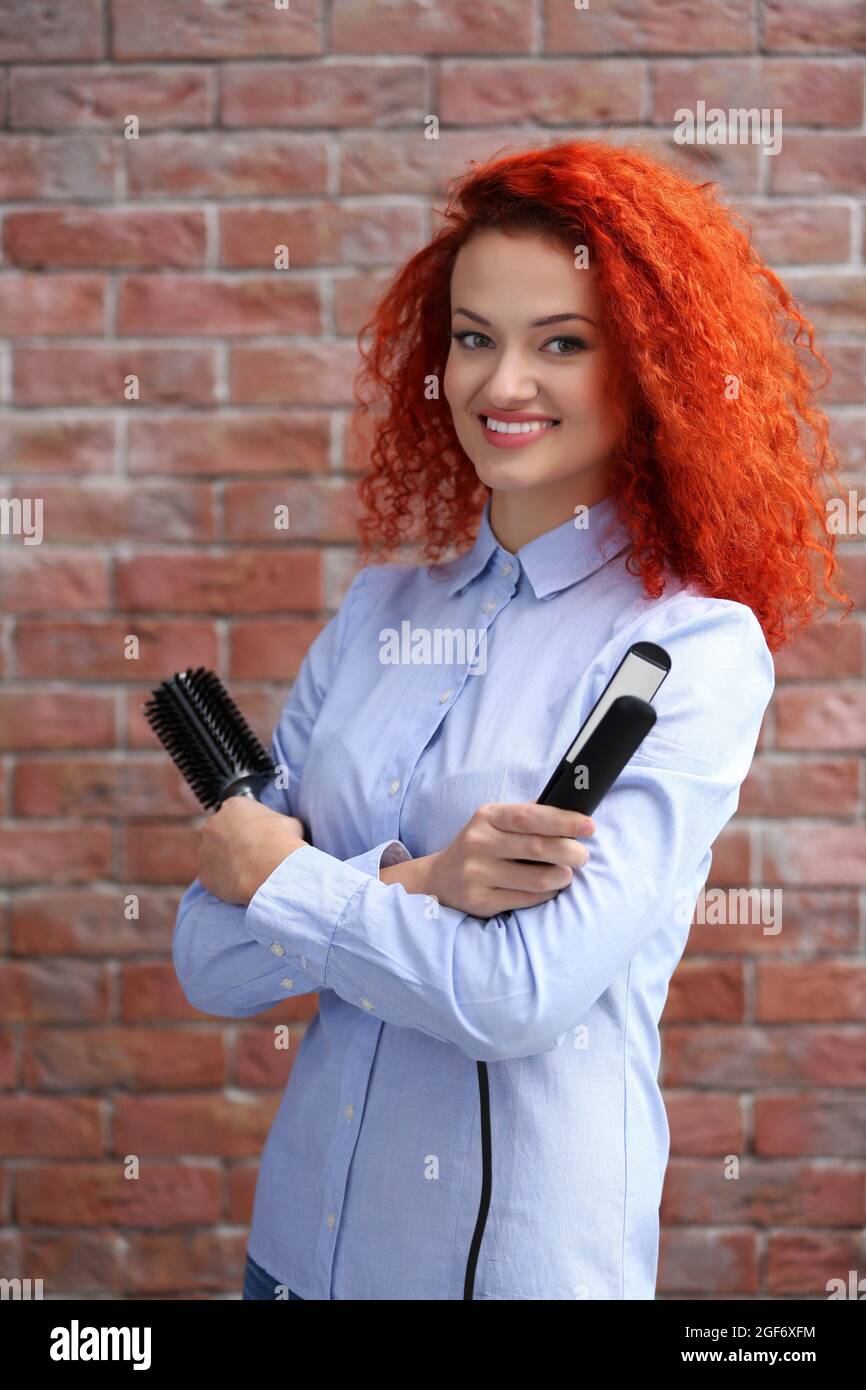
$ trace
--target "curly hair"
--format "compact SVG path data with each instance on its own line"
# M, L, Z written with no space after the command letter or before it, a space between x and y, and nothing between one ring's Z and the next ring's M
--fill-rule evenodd
M374 546L387 555L404 541L420 540L428 562L473 539L488 492L458 440L449 407L439 391L450 345L450 278L458 251L480 228L539 232L570 248L585 246L597 271L613 380L627 406L619 443L608 463L616 510L634 541L627 563L650 598L664 593L666 567L707 595L736 599L752 608L773 652L827 607L818 580L850 611L854 602L833 584L837 567L832 534L827 530L825 478L840 489L827 421L813 394L829 380L829 365L814 343L814 331L785 287L752 249L749 224L720 201L713 181L699 184L640 150L577 140L489 159L448 184L443 227L400 268L356 335L363 363L354 382L359 414L375 409L370 468L359 481L361 555L367 563ZM807 351L827 372L816 389L802 359Z

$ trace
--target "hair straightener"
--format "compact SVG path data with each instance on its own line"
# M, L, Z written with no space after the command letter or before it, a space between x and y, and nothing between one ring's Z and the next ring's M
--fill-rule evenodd
M642 642L631 645L538 798L538 802L591 815L656 721L656 712L650 702L667 675L671 665L668 653L654 643ZM473 1300L475 1271L489 1207L492 1184L491 1130L487 1063L477 1059L481 1122L482 1180L480 1207L466 1265L463 1300ZM534 863L538 861L520 859L515 862Z

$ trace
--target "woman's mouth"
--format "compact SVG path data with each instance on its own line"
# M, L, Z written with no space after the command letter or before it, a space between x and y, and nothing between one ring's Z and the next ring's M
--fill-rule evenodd
M519 448L536 441L559 425L560 421L552 418L548 419L509 423L480 414L479 418L485 440L497 448Z

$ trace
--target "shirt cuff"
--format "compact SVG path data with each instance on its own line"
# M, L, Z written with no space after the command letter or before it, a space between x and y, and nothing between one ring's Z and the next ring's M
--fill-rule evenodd
M380 869L389 867L397 863L404 862L413 857L403 843L398 840L390 840L358 855L342 861L375 878L379 877Z
M412 858L402 841L388 840L354 858L342 861L309 844L304 844L285 857L257 890L246 909L245 926L252 936L275 955L282 957L292 978L300 971L309 988L324 988L327 958L336 927L350 899L364 884L369 876L378 878L379 869Z

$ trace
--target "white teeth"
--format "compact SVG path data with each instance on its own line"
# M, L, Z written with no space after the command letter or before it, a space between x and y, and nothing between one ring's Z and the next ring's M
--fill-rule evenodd
M535 432L551 428L556 422L552 420L541 422L506 423L489 417L484 417L487 428L495 432L514 434Z

